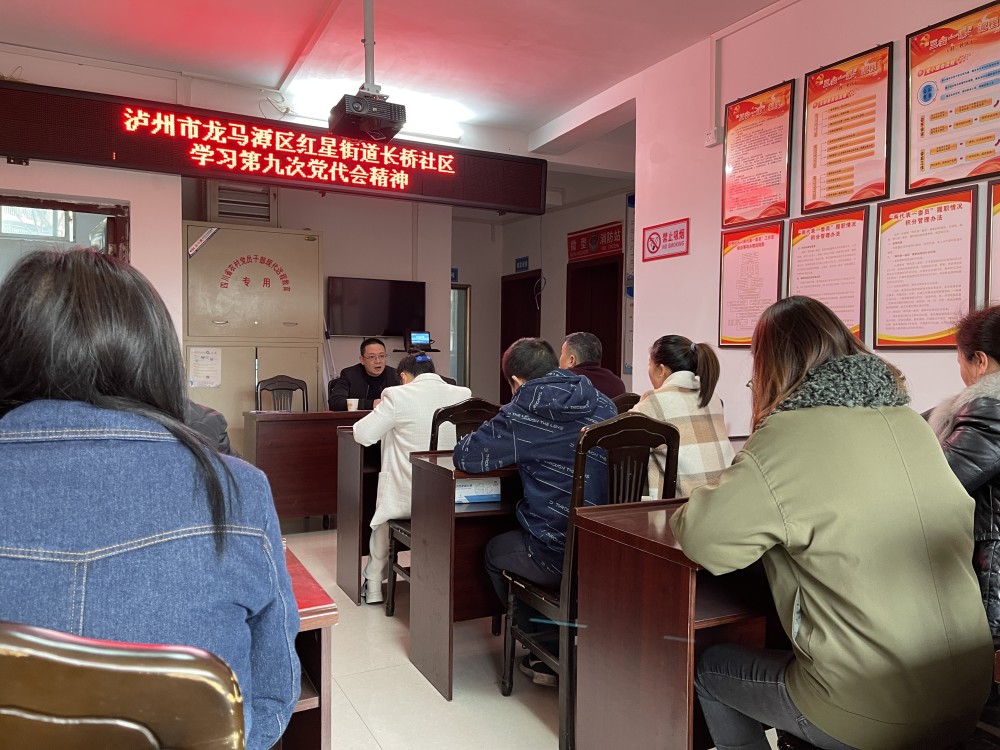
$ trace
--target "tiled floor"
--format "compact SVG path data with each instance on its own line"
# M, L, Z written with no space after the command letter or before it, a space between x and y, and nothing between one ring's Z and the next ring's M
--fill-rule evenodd
M396 617L386 618L382 606L355 606L335 584L336 530L295 533L285 529L288 545L339 605L340 619L333 632L333 747L348 750L466 750L473 749L558 750L558 690L535 685L516 672L513 695L503 698L498 687L503 639L491 636L489 619L457 624L455 630L454 700L447 702L408 661L409 626L408 584L402 583L397 591Z

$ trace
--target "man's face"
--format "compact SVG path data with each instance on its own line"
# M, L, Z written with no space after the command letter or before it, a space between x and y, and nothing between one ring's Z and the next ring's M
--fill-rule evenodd
M576 362L575 356L569 351L566 343L563 343L560 353L559 362L559 367L563 369L567 369L575 366Z
M367 373L373 377L377 377L384 371L386 364L386 351L384 347L378 344L368 344L365 348L360 360L364 367Z

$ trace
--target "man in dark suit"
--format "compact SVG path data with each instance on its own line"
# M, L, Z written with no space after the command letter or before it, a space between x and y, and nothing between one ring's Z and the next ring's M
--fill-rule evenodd
M384 343L376 338L367 338L361 343L359 364L343 369L339 377L330 381L328 389L328 403L331 411L346 411L348 399L358 399L358 410L372 410L379 401L384 388L400 385L399 376L395 369L386 365L386 349Z

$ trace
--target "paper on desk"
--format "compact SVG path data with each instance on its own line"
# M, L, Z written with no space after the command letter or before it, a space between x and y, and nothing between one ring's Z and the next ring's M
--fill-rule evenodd
M501 500L500 477L476 477L476 478L455 479L455 503L496 502Z

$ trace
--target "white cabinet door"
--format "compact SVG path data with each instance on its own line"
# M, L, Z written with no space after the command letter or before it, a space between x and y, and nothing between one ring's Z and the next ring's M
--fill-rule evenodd
M207 224L185 224L187 268L187 337L223 337L256 340L267 339L318 339L322 334L322 291L320 264L320 242L317 234L257 228L217 227Z

